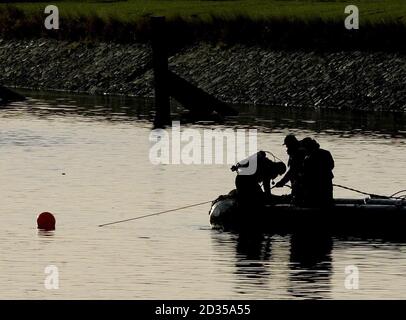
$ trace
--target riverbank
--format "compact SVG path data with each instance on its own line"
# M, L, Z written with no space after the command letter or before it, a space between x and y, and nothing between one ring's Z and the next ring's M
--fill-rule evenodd
M44 9L51 2L20 2L12 4L0 4L0 38L13 39L30 39L43 37L69 41L91 41L125 43L149 43L151 39L151 15L165 15L167 21L165 29L171 47L180 48L199 42L251 45L277 49L345 50L406 51L406 3L402 0L359 0L355 3L347 0L324 1L310 0L246 0L218 1L180 0L140 0L114 1L57 1L60 21L58 30L47 30L44 26ZM355 4L359 10L359 30L347 30L344 26L344 20L349 16L345 11L346 6Z
M235 45L221 46L205 43L201 43L182 50L170 57L170 69L223 101L234 103L254 104L284 106L298 108L331 108L353 110L365 110L406 112L406 90L403 77L406 73L406 55L401 53L356 51L340 51L322 52L298 50L278 50L257 46ZM61 90L94 94L112 94L149 97L153 96L153 75L150 67L151 51L147 44L126 44L73 42L44 39L33 40L0 40L0 83L7 86L43 90Z

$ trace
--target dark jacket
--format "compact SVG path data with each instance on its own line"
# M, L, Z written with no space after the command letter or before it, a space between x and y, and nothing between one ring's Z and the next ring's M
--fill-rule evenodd
M326 150L318 148L305 158L304 163L304 187L306 204L313 206L322 206L331 204L333 200L333 186L332 181L334 177L333 173L334 165L334 161L330 152Z
M283 186L289 182L291 183L292 191L293 202L299 204L302 200L304 196L303 193L303 169L305 156L304 151L301 147L298 147L294 149L288 149L289 158L288 163L289 170L288 171L278 184Z

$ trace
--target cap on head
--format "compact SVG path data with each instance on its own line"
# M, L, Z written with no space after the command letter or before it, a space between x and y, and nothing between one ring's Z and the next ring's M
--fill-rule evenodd
M294 134L289 134L285 137L283 145L289 146L290 145L298 144L299 142Z

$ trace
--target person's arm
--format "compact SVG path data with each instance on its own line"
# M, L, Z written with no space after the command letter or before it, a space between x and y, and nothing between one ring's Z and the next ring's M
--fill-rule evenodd
M291 171L293 170L289 169L287 173L286 173L282 179L275 184L275 187L280 188L285 186L287 182L288 183L291 179L292 174Z
M265 194L266 197L270 197L271 195L271 189L270 184L271 180L269 178L265 178L263 181L263 186Z

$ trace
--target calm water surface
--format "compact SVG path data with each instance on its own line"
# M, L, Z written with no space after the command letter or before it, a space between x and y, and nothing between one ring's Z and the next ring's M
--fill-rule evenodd
M317 298L338 299L406 298L406 244L379 240L331 239L331 244L320 248L315 244L290 237L265 235L245 236L211 230L208 221L208 205L99 229L99 224L146 214L213 199L233 189L234 175L227 165L175 165L153 166L149 160L150 143L148 139L151 131L149 101L140 100L106 99L50 94L43 95L31 94L32 99L0 110L0 250L0 298L59 299L218 299ZM299 113L244 106L241 118L232 120L225 125L213 125L209 128L258 127L259 148L271 151L281 159L288 160L282 144L284 135L291 131L302 137L312 135L334 155L336 161L335 182L375 193L390 194L406 187L406 122L403 116L365 115L357 117L346 113L314 112ZM49 233L39 233L36 228L36 216L43 211L52 211L57 217L57 230ZM44 286L44 268L53 264L59 269L60 285L59 290L46 290ZM348 265L358 266L360 273L359 290L349 290L344 287L345 269ZM352 193L337 189L336 196L353 197ZM184 126L203 130L203 123Z

